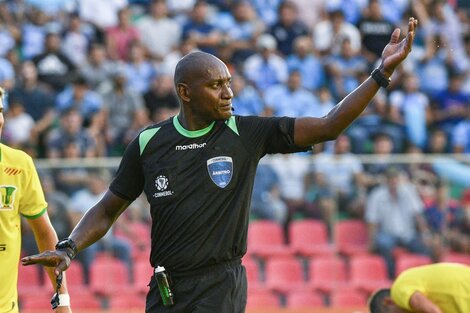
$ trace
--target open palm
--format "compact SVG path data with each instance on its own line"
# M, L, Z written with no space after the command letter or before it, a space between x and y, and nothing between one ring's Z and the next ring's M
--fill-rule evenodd
M386 45L382 53L382 63L380 67L385 75L390 76L398 65L404 60L411 51L411 50L415 35L415 29L417 26L418 20L412 17L410 17L408 25L408 32L405 38L399 41L400 33L400 29L395 29L391 36L390 42Z

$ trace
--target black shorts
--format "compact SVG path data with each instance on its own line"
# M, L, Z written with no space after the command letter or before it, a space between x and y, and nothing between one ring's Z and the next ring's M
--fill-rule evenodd
M147 295L146 304L146 313L241 313L245 312L247 296L247 287L246 270L239 260L230 262L218 264L204 269L197 273L179 276L170 274L171 278L171 286L174 296L174 305L169 307L163 306L156 280L153 276L149 285L150 289Z

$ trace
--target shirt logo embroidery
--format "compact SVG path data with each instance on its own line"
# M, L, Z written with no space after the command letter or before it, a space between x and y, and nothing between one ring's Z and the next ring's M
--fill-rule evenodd
M16 194L17 187L15 186L1 185L0 188L0 210L13 210L14 206L13 207L15 192Z
M180 151L189 150L187 149L191 150L204 148L206 145L206 143L199 144L195 143L191 144L185 145L177 145L175 148L176 151Z
M233 162L231 157L227 156L221 156L215 157L207 160L207 167L209 175L211 179L217 186L221 188L225 188L230 182L232 178L233 168Z
M154 193L154 198L157 198L169 196L173 195L173 191L167 190L169 183L167 176L161 175L157 177L155 181L155 185L157 189L159 192Z

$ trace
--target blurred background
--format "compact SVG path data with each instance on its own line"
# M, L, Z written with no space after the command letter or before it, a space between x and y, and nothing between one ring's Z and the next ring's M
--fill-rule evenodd
M248 311L317 312L365 312L367 298L375 288L386 286L405 268L447 260L470 264L470 2L465 0L249 0L177 0L4 0L0 2L0 84L6 91L3 143L25 150L35 159L49 206L49 215L60 238L66 237L87 209L100 199L115 171L126 146L142 128L178 114L179 106L173 87L173 71L179 59L190 51L200 50L213 53L227 64L233 76L234 113L240 115L322 117L377 68L381 53L395 27L405 32L410 15L420 20L412 53L393 75L391 87L380 90L363 114L336 140L315 146L312 152L264 157L258 170L253 195L248 240L248 252L243 261L247 269L249 282ZM145 198L136 200L102 240L79 254L67 273L74 312L85 310L121 312L142 311L151 270L148 260L150 241L150 215ZM23 312L49 311L52 290L39 267L21 267L19 281L20 302ZM22 254L36 253L34 239L25 222Z

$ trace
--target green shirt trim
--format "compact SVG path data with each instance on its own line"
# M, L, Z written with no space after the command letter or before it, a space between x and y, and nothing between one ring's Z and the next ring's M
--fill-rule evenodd
M148 143L153 136L159 131L161 127L157 127L159 128L148 129L140 133L139 138L140 155L142 155L145 148Z
M29 216L31 215L28 215L20 214L24 217L30 219L35 219L41 216L46 212L47 208L47 207L45 208L40 212L37 214Z
M173 121L174 126L179 133L184 136L190 138L194 138L202 136L206 134L211 131L215 123L215 121L205 128L198 130L193 131L187 130L181 125L177 117L179 116L174 116Z
M238 128L237 127L236 123L235 116L231 116L226 122L227 126L235 133L239 136Z

